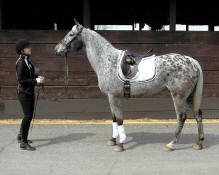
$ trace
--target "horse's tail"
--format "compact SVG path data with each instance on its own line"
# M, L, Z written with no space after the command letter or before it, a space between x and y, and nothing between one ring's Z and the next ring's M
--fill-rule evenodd
M202 100L203 84L203 74L202 69L199 63L197 62L199 61L194 60L194 61L197 66L199 71L199 75L197 83L195 88L193 100L193 104L195 106L193 106L195 114L196 113L198 113L201 105Z

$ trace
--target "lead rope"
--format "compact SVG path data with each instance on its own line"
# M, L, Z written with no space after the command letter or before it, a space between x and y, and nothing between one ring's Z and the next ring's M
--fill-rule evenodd
M68 86L69 72L68 64L67 53L65 53L65 86L66 84L65 88L67 91Z
M30 131L32 132L32 127L33 129L34 122L36 111L37 106L40 92L41 86L44 92L44 85L43 84L38 86L37 96L35 102L33 114L33 117Z

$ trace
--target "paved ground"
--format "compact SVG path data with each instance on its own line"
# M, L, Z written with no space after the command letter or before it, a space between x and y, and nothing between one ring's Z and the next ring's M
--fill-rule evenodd
M84 120L107 120L111 119L111 115L109 103L107 98L77 99L48 99L40 98L38 102L36 114L36 119L59 119ZM125 119L142 119L146 118L161 119L175 119L176 115L173 102L171 98L164 97L160 97L154 98L150 97L144 98L131 98L127 100L124 100L124 104L123 106ZM0 98L0 119L15 119L22 118L23 114L19 101L16 99L10 99L8 100ZM219 118L219 97L203 97L202 103L203 117L212 119L213 118ZM187 114L189 118L193 118L189 111ZM13 105L13 110L11 109Z
M56 175L69 175L73 174L78 175L84 174L89 175L143 175L147 174L154 175L168 175L172 174L177 175L219 175L219 124L204 124L206 134L205 149L200 151L196 151L191 148L197 137L197 129L195 124L186 124L180 142L177 146L175 151L171 152L167 152L163 151L163 146L171 140L176 124L130 124L126 125L126 129L128 138L127 144L125 145L126 151L121 153L117 153L113 151L113 147L106 146L106 142L111 134L111 125L35 125L29 137L34 141L33 146L37 147L37 151L33 152L29 152L20 150L15 138L19 125L8 125L0 124L0 174L3 175Z

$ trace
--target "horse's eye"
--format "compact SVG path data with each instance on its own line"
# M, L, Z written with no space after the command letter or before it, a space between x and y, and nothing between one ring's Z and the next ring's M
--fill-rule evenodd
M72 34L68 35L71 37L74 35Z

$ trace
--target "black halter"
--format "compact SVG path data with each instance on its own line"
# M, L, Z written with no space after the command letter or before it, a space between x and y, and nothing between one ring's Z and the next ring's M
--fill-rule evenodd
M76 36L72 38L69 42L67 42L63 39L61 40L61 44L65 46L66 48L70 46L73 40L77 37L78 37L79 33L80 35L81 33L82 32L84 27L82 25L79 31L76 35Z

